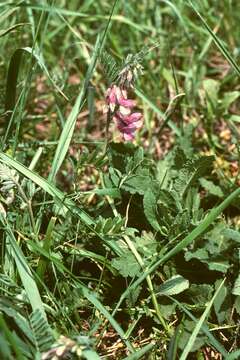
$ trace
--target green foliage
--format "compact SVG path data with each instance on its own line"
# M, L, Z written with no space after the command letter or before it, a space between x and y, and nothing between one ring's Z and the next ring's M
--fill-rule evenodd
M223 192L220 187L216 185L211 181L207 180L203 178L200 178L199 181L201 185L209 194L219 197L223 197Z
M36 348L40 353L45 351L49 349L53 343L54 338L53 337L51 329L48 324L45 318L44 318L39 310L35 310L30 316L29 318L32 331Z
M166 281L162 284L160 286L158 290L158 294L161 295L176 295L182 292L188 288L189 286L189 281L185 279L180 275L176 275Z
M123 359L204 359L209 356L238 360L240 302L239 161L239 96L238 31L240 8L239 2L212 0L197 3L163 0L160 7L156 1L132 1L120 2L63 0L59 2L1 2L0 7L0 131L0 237L0 359L90 359L110 358ZM111 119L106 140L106 117L102 112L105 90L114 83L128 88L128 97L136 101L136 109L143 114L143 125L132 143L119 140L115 121Z
M140 274L140 266L137 261L133 254L129 252L127 252L118 258L113 260L112 262L112 266L118 270L120 274L124 277L134 277Z
M205 156L195 160L188 160L180 171L178 171L178 175L174 183L173 187L176 192L180 198L184 197L186 194L190 186L194 185L194 184L198 179L204 175L211 169L214 158L213 156Z

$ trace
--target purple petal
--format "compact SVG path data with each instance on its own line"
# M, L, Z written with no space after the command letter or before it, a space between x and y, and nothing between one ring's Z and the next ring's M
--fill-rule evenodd
M116 104L117 100L116 95L116 88L115 90L116 86L114 84L113 86L107 89L106 96L107 103L112 104Z
M131 114L131 109L127 107L121 106L119 108L119 112L121 115L121 116L125 117Z
M128 141L132 141L134 138L134 134L128 134L124 133L123 136L124 140Z
M119 105L120 105L127 108L131 108L135 106L136 106L136 102L134 100L121 98L121 99L118 100Z
M142 114L140 113L133 113L129 115L125 115L118 111L116 115L119 119L123 121L126 125L132 123L137 122L142 118Z

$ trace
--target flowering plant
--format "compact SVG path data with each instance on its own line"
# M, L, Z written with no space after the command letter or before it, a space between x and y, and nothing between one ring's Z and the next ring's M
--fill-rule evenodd
M142 72L143 67L139 64L137 56L131 55L130 53L127 57L121 69L117 68L116 72L112 78L111 84L108 88L106 92L106 103L104 111L108 113L108 122L110 122L112 118L118 129L121 133L124 140L129 141L133 141L137 129L141 128L143 123L142 114L133 110L136 105L136 101L128 98L128 89L133 87L134 82L137 77L139 72Z
M128 99L127 90L122 87L118 86L114 84L107 89L106 97L107 109L111 114L115 123L116 123L118 130L122 133L124 140L134 140L135 131L142 126L142 114L139 112L134 112L131 110L135 107L136 103L134 100Z

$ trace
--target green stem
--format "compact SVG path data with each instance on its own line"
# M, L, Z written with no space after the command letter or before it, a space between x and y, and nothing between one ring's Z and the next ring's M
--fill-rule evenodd
M25 203L27 204L29 212L31 225L32 227L33 233L35 233L36 226L34 217L31 204L31 200L28 199L20 184L18 183L16 183L17 186L20 194Z
M151 297L152 297L152 302L158 318L160 322L169 335L170 333L170 329L166 323L161 313L154 290L152 282L150 275L147 275L146 278ZM126 236L125 234L124 239L127 244L129 248L132 252L139 264L145 273L145 265L143 260L141 256L138 252L133 243L128 236Z
M111 110L109 109L107 113L107 119L106 126L105 139L104 152L103 150L104 154L106 154L108 146L109 140L109 128L111 120Z

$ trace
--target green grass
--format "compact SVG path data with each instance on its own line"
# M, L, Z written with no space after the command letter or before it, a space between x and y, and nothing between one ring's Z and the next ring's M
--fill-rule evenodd
M240 5L237 1L223 0L186 1L182 0L139 1L69 0L35 2L22 0L18 2L8 1L0 3L0 137L0 228L1 234L0 293L0 357L4 359L170 359L238 359L240 346L239 327L240 304L239 269L240 217L239 140L240 136L239 87L240 61L239 35ZM138 73L128 96L137 101L137 108L143 115L144 122L133 143L123 141L111 118L111 113L103 114L106 90L122 70Z

